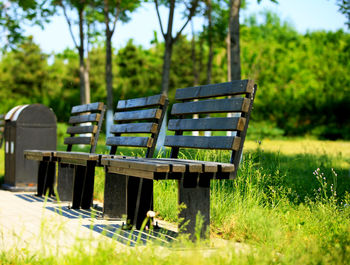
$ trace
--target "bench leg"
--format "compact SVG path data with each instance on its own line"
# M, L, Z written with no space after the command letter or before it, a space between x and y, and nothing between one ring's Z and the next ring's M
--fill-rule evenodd
M63 201L68 201L72 200L73 194L73 186L74 166L72 165L62 163L58 163L58 171L57 188L57 192L60 200Z
M196 219L198 212L201 215L203 223L201 227L200 234L201 238L205 237L205 235L210 224L210 180L201 181L197 183L198 174L190 174L182 180L178 180L178 196L179 204L183 204L186 205L186 208L181 210L179 217L182 219L180 226L184 226L185 232L190 234L192 239L195 239L196 231Z
M73 188L72 205L72 209L77 209L81 208L84 209L88 209L92 206L93 200L94 178L96 161L88 161L87 166L75 165L74 168Z
M129 176L127 184L127 223L136 226L136 229L140 229L146 217L149 210L153 210L153 180L146 179L133 177Z
M55 164L54 162L44 161L40 161L39 164L38 176L37 187L37 196L39 196L46 195L47 191L49 196L55 195L54 194L53 189L55 177Z
M127 177L128 176L105 172L105 177L104 201L103 212L103 216L107 218L120 218L127 213L126 206L126 193L127 181Z
M93 204L93 200L94 182L95 170L96 162L94 161L88 161L87 164L84 178L84 182L82 188L83 188L82 193L81 208L84 209L90 209L90 208Z

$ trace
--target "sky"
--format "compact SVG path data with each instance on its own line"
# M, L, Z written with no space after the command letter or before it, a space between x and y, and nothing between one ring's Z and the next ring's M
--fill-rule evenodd
M336 0L279 0L277 5L268 0L263 0L258 5L256 0L248 0L248 6L246 10L241 10L240 17L242 22L245 18L252 14L258 14L266 10L270 10L279 15L282 21L286 21L295 27L298 32L303 33L318 30L335 31L339 29L349 32L345 24L346 20L345 16L340 13L336 4ZM129 39L133 39L135 44L144 46L146 48L150 47L150 43L154 36L154 31L157 31L158 40L162 40L159 24L154 6L150 2L133 13L130 22L125 24L118 23L112 40L114 48L118 49L125 46ZM43 51L47 53L56 52L61 52L67 47L72 48L74 47L72 39L69 33L67 24L63 16L57 16L53 18L51 23L46 25L43 31L38 27L26 27L27 35L33 35L35 42L39 44ZM198 18L194 19L194 30L200 31L205 20ZM179 14L175 18L175 30L181 28L184 22ZM163 25L166 26L167 13L164 8L161 12L163 21ZM191 29L189 24L183 33L190 34Z

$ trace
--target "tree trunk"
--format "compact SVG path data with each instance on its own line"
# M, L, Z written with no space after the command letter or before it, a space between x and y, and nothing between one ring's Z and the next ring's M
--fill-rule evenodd
M229 24L230 40L230 44L231 66L231 80L240 80L241 78L240 52L240 43L239 45L240 34L239 13L241 4L241 0L230 0L230 13Z
M212 11L211 0L207 0L207 9L208 27L208 40L207 38L209 50L208 56L207 69L207 84L211 84L212 80L212 71L213 53L213 49L212 30L212 18L211 13Z
M83 25L84 21L83 12L83 8L82 8L78 10L79 16L79 34L80 38L79 55L79 65L80 85L80 100L81 104L87 104L87 98L86 83L85 78L86 80L86 69L84 57L84 30Z
M110 127L113 123L113 82L112 61L112 46L111 42L112 34L110 33L108 28L106 28L106 62L105 69L106 73L105 73L107 93L107 103L106 124L106 129L107 137L110 136Z
M241 3L241 0L230 0L230 4L229 27L229 33L230 55L230 73L231 71L230 81L237 80L241 80L241 75L240 52L240 30L239 15ZM240 114L236 113L228 113L227 116L230 117L240 117ZM237 132L228 131L226 135L232 136L236 136Z

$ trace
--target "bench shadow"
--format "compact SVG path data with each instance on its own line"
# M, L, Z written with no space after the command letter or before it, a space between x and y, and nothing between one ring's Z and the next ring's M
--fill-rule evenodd
M15 196L24 200L28 202L45 202L45 201L49 202L53 202L57 201L53 198L49 197L39 197L33 194L15 194Z
M125 230L122 225L118 224L97 224L93 225L82 225L85 227L102 234L117 241L118 242L127 246L145 245L148 243L154 243L160 245L166 245L176 240L178 233L173 231L158 227L151 230L146 231L134 230Z
M52 211L60 215L70 219L93 219L98 216L101 216L103 212L93 209L86 210L82 209L73 209L67 206L46 206L45 209Z

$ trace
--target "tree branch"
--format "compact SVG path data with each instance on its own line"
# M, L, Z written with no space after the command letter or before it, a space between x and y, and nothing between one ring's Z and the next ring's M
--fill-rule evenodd
M111 32L111 34L112 36L116 28L116 24L119 18L120 12L121 14L120 6L115 7L117 8L117 11L113 22L113 26Z
M194 15L199 1L198 0L194 0L192 3L191 8L189 8L190 13L187 19L187 20L183 26L178 32L175 37L174 40L175 42L178 39L184 29L190 21Z
M156 8L157 15L159 22L161 30L161 31L162 34L165 40L166 36L164 32L162 23L159 12L159 7L158 2L159 1L155 0L154 1Z
M62 2L63 1L59 1L59 5L62 7L64 15L68 24L71 37L72 37L74 44L77 49L80 49L80 46L78 46L72 30L72 27L71 22L67 14L66 9Z

